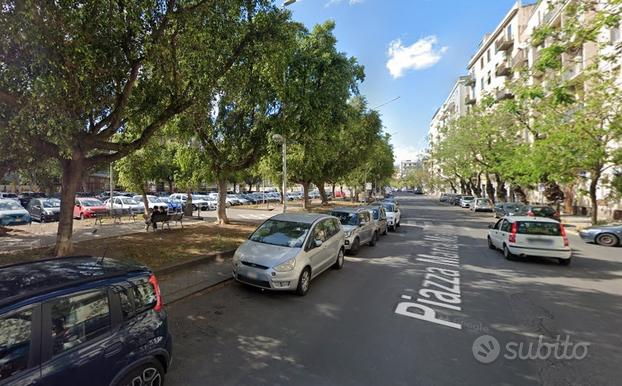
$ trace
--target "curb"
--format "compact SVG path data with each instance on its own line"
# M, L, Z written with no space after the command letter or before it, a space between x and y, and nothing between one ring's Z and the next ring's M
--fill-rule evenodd
M235 249L231 250L225 251L211 254L190 260L180 263L175 263L164 266L154 270L154 273L158 275L165 275L177 272L185 269L194 267L211 261L219 257L224 258L232 257L235 251Z

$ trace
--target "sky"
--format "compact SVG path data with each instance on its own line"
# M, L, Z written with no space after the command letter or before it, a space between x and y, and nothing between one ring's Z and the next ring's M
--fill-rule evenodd
M468 61L479 45L485 33L493 31L516 0L299 0L287 8L293 12L293 18L310 28L329 19L337 22L335 31L339 50L357 58L365 67L366 78L360 88L361 94L367 98L370 107L374 108L398 97L399 99L377 108L382 116L386 132L391 134L397 161L413 159L418 152L426 148L426 137L431 119L437 109L445 100L458 77L465 74Z

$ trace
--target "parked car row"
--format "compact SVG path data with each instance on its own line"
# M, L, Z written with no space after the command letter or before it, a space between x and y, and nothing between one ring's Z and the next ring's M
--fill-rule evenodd
M284 291L293 291L302 296L308 292L311 280L330 267L341 269L344 264L344 253L356 254L362 245L375 246L379 239L380 235L384 235L400 226L400 211L396 202L380 201L367 206L335 208L328 214L309 214L305 213L281 214L272 217L259 226L243 244L235 252L232 263L232 274L235 280L244 284L264 289ZM393 220L389 224L389 213L387 207L391 210Z

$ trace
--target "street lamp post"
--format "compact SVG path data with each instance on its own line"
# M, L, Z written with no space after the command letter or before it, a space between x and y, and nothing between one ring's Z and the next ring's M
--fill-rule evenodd
M287 181L287 164L286 160L287 148L286 138L279 134L274 134L272 138L276 142L282 145L282 175L283 173L282 182L283 208L283 213L286 213L287 209L287 199L286 195Z

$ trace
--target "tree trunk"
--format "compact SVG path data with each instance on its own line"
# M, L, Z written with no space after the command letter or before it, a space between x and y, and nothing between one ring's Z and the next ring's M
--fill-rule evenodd
M487 173L486 176L486 194L490 200L494 202L495 200L495 188L492 184L492 180L491 182L490 177Z
M527 198L521 186L517 185L513 185L511 189L515 197L515 200L522 203L527 203Z
M193 216L192 199L192 193L190 188L188 188L186 193L188 198L187 199L184 209L184 216L192 217Z
M73 249L72 239L73 225L73 209L75 205L75 197L78 185L79 186L84 168L84 160L80 157L61 161L62 175L61 202L61 206L57 231L56 243L54 253L57 256L66 256L71 254Z
M309 182L304 182L302 183L303 191L303 210L308 211L310 210L309 195Z
M336 198L335 195L335 190L336 186L333 182L332 187L332 199L334 200Z
M497 201L504 202L508 201L507 200L507 190L505 187L505 183L498 174L495 174L495 179L497 183L496 194Z
M563 190L564 194L564 213L567 214L573 214L574 212L573 208L574 198L574 190L575 186L574 182L564 186Z
M146 188L145 190L144 185L141 190L141 192L144 208L145 214L148 214L149 212L149 203L147 197Z
M217 182L218 180L218 193L217 216L217 224L229 224L229 220L227 216L226 209L227 182L227 180L225 177L219 176Z
M598 170L592 172L590 184L589 189L589 193L591 204L592 209L591 216L591 221L592 225L596 225L598 220L598 212L597 191L598 183L600 179L601 175L600 167Z
M457 192L457 190L453 182L452 181L448 181L449 184L453 194L456 194Z
M319 192L321 197L321 205L324 206L328 205L328 199L326 194L325 187L323 182L320 182L316 184L318 187Z

